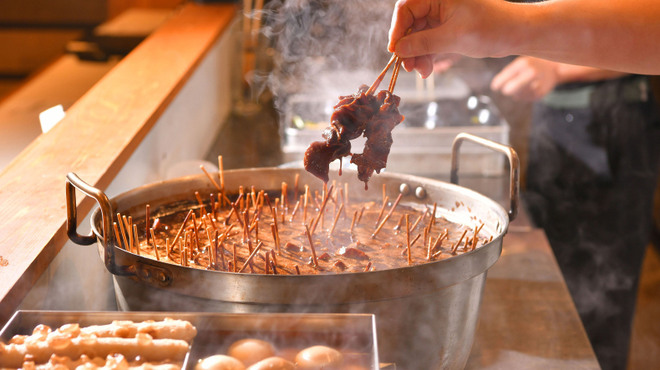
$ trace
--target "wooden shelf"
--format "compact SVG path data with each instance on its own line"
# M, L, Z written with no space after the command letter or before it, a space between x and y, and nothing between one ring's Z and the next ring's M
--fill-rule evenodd
M189 3L184 6L125 58L68 110L67 115L54 129L36 139L11 163L0 174L0 292L0 322L5 322L66 241L65 176L68 172L75 172L96 188L105 189L117 174L194 72L210 49L234 19L235 5L204 5ZM93 205L92 199L80 197L78 204L79 214L87 214Z

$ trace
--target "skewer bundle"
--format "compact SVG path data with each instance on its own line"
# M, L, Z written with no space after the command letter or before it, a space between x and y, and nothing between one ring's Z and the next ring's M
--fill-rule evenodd
M312 195L308 185L302 184L293 188L285 183L281 185L285 194L244 187L234 196L228 196L218 181L213 181L219 199L227 199L224 207L211 195L207 198L197 191L191 194L190 207L174 212L146 206L143 221L135 222L131 216L116 214L113 230L117 246L127 251L165 262L187 267L229 272L266 274L318 274L369 271L401 267L430 262L471 251L491 240L492 236L485 235L483 222L479 221L472 227L453 223L436 215L437 206L402 204L402 193L392 202L384 190L383 201L349 202L346 185L336 184ZM294 209L287 217L283 217L289 208ZM271 232L258 232L265 228ZM456 203L453 208L464 206Z

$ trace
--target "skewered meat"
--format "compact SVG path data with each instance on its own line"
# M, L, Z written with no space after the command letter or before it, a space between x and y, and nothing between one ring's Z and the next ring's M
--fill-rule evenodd
M351 145L350 141L364 135L368 137L363 154L352 154L351 161L357 165L360 180L365 181L365 186L374 171L378 173L385 167L392 142L391 130L404 119L398 112L399 97L386 90L379 92L377 97L368 93L368 86L362 85L356 94L347 96L342 96L331 117L331 126L325 129L323 135L324 141L313 142L305 152L304 165L306 170L325 182L329 179L328 175L330 162L351 154Z
M380 108L376 113L367 123L364 134L367 139L364 150L362 154L353 154L350 162L356 164L358 168L358 178L365 183L365 188L374 171L378 174L386 166L388 157L393 141L391 131L403 120L403 116L399 113L398 108L400 98L386 90L383 90L378 93L377 99L380 103Z
M367 122L378 110L378 102L373 95L367 93L369 86L362 85L355 95L341 96L338 104L334 107L334 111L331 117L331 125L325 129L322 136L326 140L313 142L306 151L304 158L305 169L325 182L328 181L329 166L331 162L351 154L351 145L350 140L357 138L364 132Z

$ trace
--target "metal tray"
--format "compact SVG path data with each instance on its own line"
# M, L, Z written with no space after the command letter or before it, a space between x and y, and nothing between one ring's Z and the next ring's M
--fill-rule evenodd
M383 367L379 364L376 338L375 317L370 314L239 314L208 313L146 312L119 312L33 311L17 311L5 326L0 333L0 340L6 342L18 334L31 334L34 327L43 323L54 329L68 323L77 323L81 326L108 324L115 320L130 320L135 322L168 318L187 320L197 328L198 334L193 340L183 365L183 369L193 369L195 364L201 359L216 354L225 354L230 344L237 340L245 338L256 338L269 341L278 349L302 349L312 345L326 345L340 350L350 364L355 364L367 369L393 369L392 365Z

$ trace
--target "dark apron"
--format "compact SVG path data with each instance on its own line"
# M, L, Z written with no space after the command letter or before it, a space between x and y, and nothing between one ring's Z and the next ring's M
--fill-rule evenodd
M525 199L536 224L544 228L601 366L605 369L625 369L640 270L652 226L652 202L658 174L660 153L660 120L656 103L647 78L642 76L630 76L589 85L569 86L555 90L544 102L536 104L533 115Z

